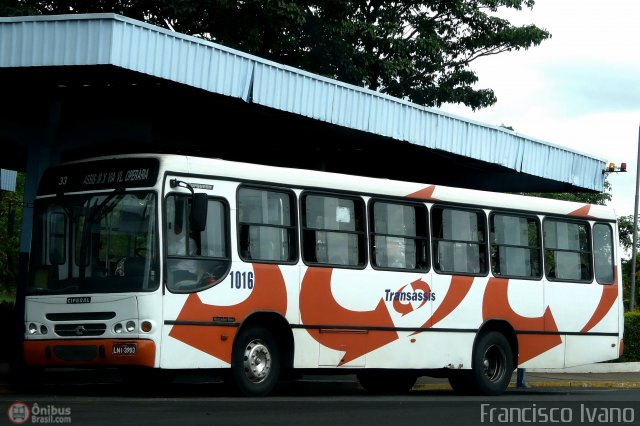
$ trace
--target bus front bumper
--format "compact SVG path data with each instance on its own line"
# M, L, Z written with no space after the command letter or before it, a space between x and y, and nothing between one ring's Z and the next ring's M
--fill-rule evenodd
M23 346L25 364L29 366L54 367L97 366L137 366L154 367L156 348L154 341L150 340L136 339L123 340L119 339L83 339L81 340L25 340Z

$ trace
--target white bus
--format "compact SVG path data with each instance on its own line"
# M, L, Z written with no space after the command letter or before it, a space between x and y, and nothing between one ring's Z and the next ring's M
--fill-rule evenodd
M505 391L516 367L558 368L616 359L623 351L623 305L616 217L611 208L507 194L176 155L139 154L98 158L56 166L44 172L36 198L25 317L24 361L31 367L71 367L94 366L171 370L208 369L224 374L244 395L268 395L280 378L297 373L355 373L364 389L380 392L407 392L421 375L447 377L455 391L494 395Z

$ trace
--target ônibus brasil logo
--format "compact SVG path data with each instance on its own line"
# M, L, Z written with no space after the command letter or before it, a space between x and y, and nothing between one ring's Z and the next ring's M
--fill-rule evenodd
M25 403L18 401L10 405L7 411L8 418L12 423L17 424L25 424L29 420L31 416L31 412L29 406Z
M11 404L7 411L7 418L14 424L24 424L30 421L33 423L60 424L67 424L71 423L71 408L56 406L51 404L43 405L36 402L31 405L21 401L18 401Z

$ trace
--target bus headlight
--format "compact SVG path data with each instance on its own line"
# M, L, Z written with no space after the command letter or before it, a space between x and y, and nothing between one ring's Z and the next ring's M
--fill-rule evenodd
M39 323L31 322L29 322L27 328L27 333L30 335L46 335L48 332L48 328L44 325Z
M34 323L29 323L28 328L28 333L32 335L37 333L38 331L37 325Z
M133 333L137 331L137 322L134 320L124 320L122 321L117 323L113 325L113 330L114 334Z

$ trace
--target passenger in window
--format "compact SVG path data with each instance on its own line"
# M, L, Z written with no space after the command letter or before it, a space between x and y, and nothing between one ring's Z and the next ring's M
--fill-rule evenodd
M190 235L187 241L187 233L183 231L181 223L175 223L173 232L169 232L170 236L169 241L168 253L171 255L180 255L197 256L197 243Z
M197 261L189 259L170 259L168 265L169 279L172 287L179 290L184 290L197 284L198 274L196 270ZM197 245L195 240L184 231L181 223L175 223L173 230L169 229L168 236L168 254L176 256L197 256Z

